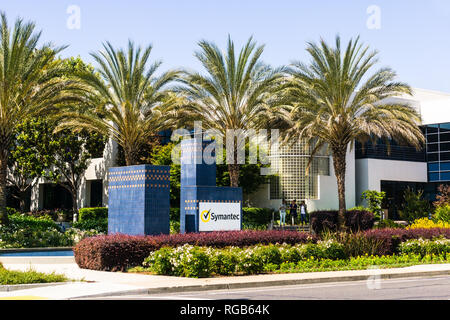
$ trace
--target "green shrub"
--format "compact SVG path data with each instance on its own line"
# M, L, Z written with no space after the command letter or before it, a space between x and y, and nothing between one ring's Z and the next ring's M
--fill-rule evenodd
M324 253L321 247L316 244L306 244L300 247L302 258L303 259L307 259L311 258L322 259L324 254Z
M170 220L170 234L178 234L180 231L180 221L174 221Z
M181 256L181 262L183 266L183 273L180 275L186 277L200 278L209 277L211 273L210 263L210 259L208 254L206 253L204 248L198 247L191 247L190 250L185 251Z
M443 204L445 205L438 206L435 210L434 217L433 215L434 220L439 221L450 223L450 205L448 204Z
M327 259L334 260L344 259L348 257L345 252L344 247L344 245L334 240L329 239L331 240L323 241L319 241L317 244L318 248L322 250L321 256L323 259Z
M180 221L180 208L176 207L170 207L170 221Z
M173 249L169 247L164 247L152 253L151 253L149 257L145 259L143 265L147 267L152 271L158 274L165 275L175 275L175 262L173 258Z
M342 233L337 236L339 241L343 246L344 255L347 257L356 257L366 255L376 255L379 251L383 243L383 241L374 237L368 237L363 233L358 233L352 234L346 233Z
M228 250L220 250L210 249L212 254L210 259L211 265L211 272L215 274L222 275L231 275L235 273L237 269L238 259L237 255L232 252L234 251Z
M299 247L295 246L284 245L280 247L281 258L282 262L295 262L295 263L301 260L302 258L302 253Z
M393 220L387 219L379 221L379 222L376 227L376 228L380 229L387 228L405 228L405 226L401 224L395 223Z
M256 248L252 248L242 249L238 257L239 258L237 266L238 271L247 274L256 274L264 272L264 258L261 253L261 249L259 251L257 246Z
M427 255L448 255L450 252L450 239L446 239L440 238L442 239L436 239L432 240L426 239L417 239L411 240L404 242L399 245L399 250L401 254L415 254L419 255L423 257Z
M273 209L265 208L243 207L245 208L242 208L243 215L242 220L244 225L256 227L256 228L265 227L270 223L272 219L272 215L274 211Z
M150 270L158 274L197 278L208 277L211 273L210 259L209 255L205 252L205 248L193 246L187 244L177 248L164 247L152 253L144 262L144 266L148 266Z
M83 208L79 209L79 216L78 221L80 222L90 220L107 219L108 217L108 208L104 207L93 207L91 208Z
M361 199L363 200L367 200L369 208L369 210L375 215L375 219L378 220L380 219L382 212L382 204L386 194L385 192L380 192L373 190L367 190L362 193ZM367 209L363 209L364 212Z
M9 218L9 224L4 226L0 226L0 247L7 248L49 247L72 246L72 240L63 233L55 222L50 217L42 217L38 218L21 214L12 214Z
M259 247L257 250L257 255L261 256L262 262L265 264L275 264L279 265L282 261L281 253L278 245L271 244L271 245Z
M106 234L108 230L108 219L106 218L100 218L96 219L89 219L73 223L72 227L83 231L94 230L100 233L102 233Z
M82 240L88 237L94 237L92 236L102 235L103 233L98 231L94 229L83 230L72 227L67 230L64 234L64 236L68 238L72 243L74 245L75 245Z
M418 192L414 192L413 190L408 187L404 193L404 199L403 203L402 208L399 212L401 218L409 222L413 222L414 220L419 219L424 217L428 217L428 215L431 209L430 203L425 199L423 199L423 191L419 190Z
M417 263L432 263L447 262L450 240L442 239L430 241L416 240L403 244L402 255L384 256L377 256L366 253L355 256L347 256L345 252L345 245L331 239L314 244L300 244L293 246L285 244L281 245L256 246L244 248L235 247L219 248L204 247L185 245L176 248L164 247L154 252L144 261L144 265L150 270L158 274L188 277L207 277L211 275L258 274L268 272L299 272L312 271L364 269L372 265L411 265ZM134 271L147 271L141 269ZM352 234L352 238L358 239Z

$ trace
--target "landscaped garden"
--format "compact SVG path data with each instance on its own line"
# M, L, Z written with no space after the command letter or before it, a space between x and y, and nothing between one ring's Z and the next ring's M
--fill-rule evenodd
M205 277L269 273L361 269L376 265L380 268L448 262L450 231L450 189L443 186L433 207L420 191L407 189L398 215L405 225L383 217L383 193L371 190L362 193L365 206L346 210L345 181L347 149L356 142L364 143L371 139L387 139L421 149L425 143L419 112L408 104L382 103L390 98L413 93L410 86L397 80L394 70L386 68L367 74L377 62L377 52L372 53L356 38L349 41L346 50L342 50L340 36L336 37L334 47L323 41L306 45L312 62L272 68L261 60L264 49L250 37L238 53L230 36L225 52L212 42L201 40L195 56L204 68L203 72L172 69L155 76L161 62L150 63L151 46L141 47L130 41L127 48L116 49L108 42L104 43L103 51L91 54L98 64L96 68L75 57L63 59L58 56L64 48L48 44L38 47L40 32L34 32L34 24L19 20L10 28L5 15L0 16L0 83L1 87L0 140L0 248L73 247L76 262L82 268L109 271L126 271L189 277ZM278 213L266 208L243 208L242 231L180 234L180 166L172 162L173 144L162 144L160 132L192 127L200 120L204 130L219 132L224 138L229 131L278 129L284 142L306 142L313 156L327 148L336 175L338 210L312 211L308 217L312 233L269 229L277 223ZM107 141L113 141L119 145L115 162L119 167L146 164L170 166L170 235L144 236L108 234L108 208L79 208L79 196L85 174L91 160L103 157ZM237 162L217 164L216 186L240 187L246 196L268 180L259 173L263 165ZM72 209L27 212L26 195L42 180L65 189L70 195ZM0 268L0 276L9 279L19 278L19 274ZM7 193L18 202L18 210L7 208ZM0 283L14 283L14 279ZM35 275L28 274L31 282Z

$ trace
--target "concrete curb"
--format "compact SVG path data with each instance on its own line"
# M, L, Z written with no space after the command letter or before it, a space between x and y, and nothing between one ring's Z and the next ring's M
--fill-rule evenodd
M31 289L43 287L54 286L63 285L68 284L73 282L53 282L51 283L43 283L27 284L7 285L0 285L0 292L7 292L21 290Z
M370 275L345 275L340 276L317 278L301 279L279 280L273 280L233 283L209 284L165 287L153 288L145 288L98 294L88 295L69 298L72 299L84 299L117 296L130 295L151 294L192 292L218 290L227 290L276 286L298 285L307 284L313 284L339 282L358 281L367 280ZM391 273L379 274L380 279L393 279L417 277L430 276L450 275L450 268L449 270L427 271L397 272Z

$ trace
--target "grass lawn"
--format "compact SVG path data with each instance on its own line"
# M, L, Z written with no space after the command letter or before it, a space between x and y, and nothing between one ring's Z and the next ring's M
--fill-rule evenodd
M25 271L14 271L5 269L0 263L0 285L12 285L23 284L44 283L61 282L70 281L65 276L53 273L47 274L31 270Z

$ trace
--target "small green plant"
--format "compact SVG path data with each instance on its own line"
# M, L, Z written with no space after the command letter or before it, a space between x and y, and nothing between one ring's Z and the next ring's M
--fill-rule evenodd
M404 228L406 227L401 224L399 224L395 222L394 221L389 219L384 219L386 220L379 221L379 222L376 227L376 228L380 229L387 228Z
M361 199L363 200L367 200L369 209L373 214L374 212L375 218L376 220L380 220L382 212L382 204L385 198L386 194L384 191L380 192L373 190L367 190L362 193Z
M420 218L427 217L431 209L430 203L425 199L423 199L423 190L415 191L408 187L404 193L404 200L402 208L399 212L401 218L411 223L415 220Z
M445 222L450 223L450 205L448 204L444 204L437 207L436 206L435 212L433 218L436 221L441 221Z

